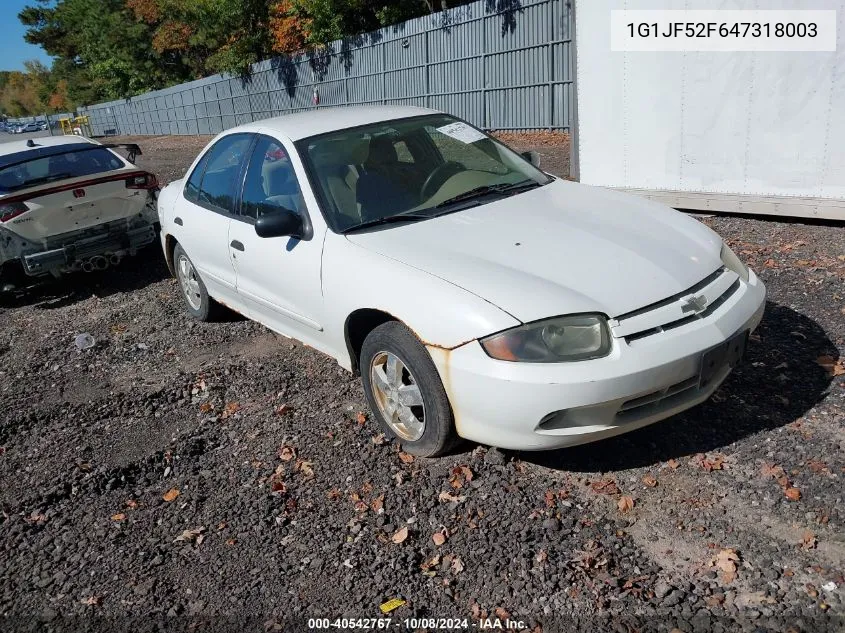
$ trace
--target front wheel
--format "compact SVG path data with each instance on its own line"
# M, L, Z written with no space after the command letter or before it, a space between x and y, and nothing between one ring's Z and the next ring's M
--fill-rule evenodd
M387 434L398 439L406 452L425 457L433 457L445 453L457 443L458 439L448 398L435 366L425 347L406 326L398 322L388 322L376 328L368 335L363 344L360 364L364 390L371 409Z

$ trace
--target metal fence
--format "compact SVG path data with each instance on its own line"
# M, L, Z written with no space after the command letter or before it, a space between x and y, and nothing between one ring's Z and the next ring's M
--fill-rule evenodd
M214 134L237 125L315 107L368 104L401 104L428 107L453 113L485 129L510 130L561 130L570 128L574 103L571 30L571 0L483 0L333 43L320 52L271 59L255 64L249 77L218 75L130 98L81 108L79 113L89 115L94 135Z

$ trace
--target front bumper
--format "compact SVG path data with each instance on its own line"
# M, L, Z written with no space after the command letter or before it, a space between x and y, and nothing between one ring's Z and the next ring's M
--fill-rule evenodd
M731 371L726 364L705 387L698 382L702 354L738 334L755 329L762 318L765 302L765 287L752 271L749 281L705 319L665 332L646 341L629 344L622 338L614 338L614 348L609 356L591 361L555 364L514 363L490 359L476 340L453 350L428 347L451 402L459 435L473 441L514 450L541 450L578 445L631 431L674 415L707 400Z

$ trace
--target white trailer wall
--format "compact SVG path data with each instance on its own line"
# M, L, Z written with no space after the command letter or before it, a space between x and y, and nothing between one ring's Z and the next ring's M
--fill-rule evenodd
M709 0L576 0L576 81L577 103L575 174L584 183L633 191L679 208L845 219L845 0ZM837 13L837 52L611 52L611 10L623 9L835 9Z

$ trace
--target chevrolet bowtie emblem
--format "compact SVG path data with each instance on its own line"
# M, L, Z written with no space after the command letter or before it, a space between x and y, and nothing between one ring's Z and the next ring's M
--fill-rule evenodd
M681 309L683 313L693 312L698 313L702 311L706 308L708 302L706 297L703 295L698 296L691 296L684 299Z

